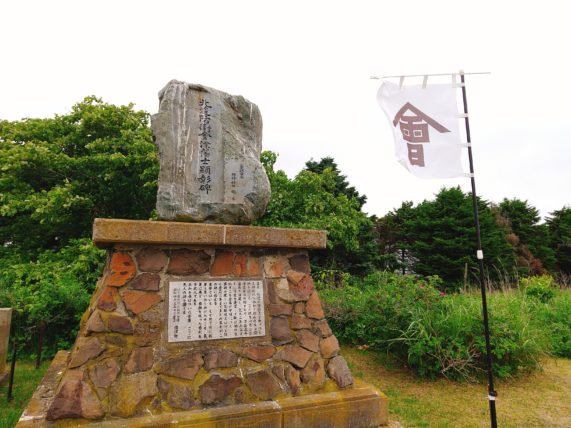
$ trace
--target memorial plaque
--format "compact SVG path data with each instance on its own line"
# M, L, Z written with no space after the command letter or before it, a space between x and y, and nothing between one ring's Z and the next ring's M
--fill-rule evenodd
M226 339L261 336L265 336L265 325L263 291L263 284L261 280L205 280L203 281L173 281L169 283L168 336L168 341L173 342Z

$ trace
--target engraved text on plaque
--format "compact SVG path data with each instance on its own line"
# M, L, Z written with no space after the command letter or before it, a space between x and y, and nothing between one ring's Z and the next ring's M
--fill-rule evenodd
M205 280L203 281L172 281L169 285L169 299L168 342L224 339L261 336L265 336L265 325L263 291L262 280Z

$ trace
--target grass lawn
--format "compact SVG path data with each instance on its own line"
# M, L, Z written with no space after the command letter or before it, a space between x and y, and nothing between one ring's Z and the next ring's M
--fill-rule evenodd
M487 396L487 383L473 383L453 382L443 379L432 381L419 380L405 370L393 367L370 352L344 347L343 354L348 361L354 375L376 386L389 397L389 405L390 419L400 422L405 428L418 427L463 427L490 427ZM499 427L571 427L571 359L550 359L543 362L543 370L509 380L496 381L498 423Z
M0 388L0 428L14 427L22 412L43 376L49 365L50 361L44 361L36 371L34 362L24 361L17 361L14 379L13 394L13 400L7 403L8 378ZM9 371L9 362L7 367Z
M489 420L486 384L451 382L444 379L433 381L421 381L403 369L391 367L390 362L382 361L374 353L344 346L343 353L350 365L355 376L373 384L389 396L390 402L390 418L399 422L406 428L419 427L463 427L489 427ZM498 392L497 407L500 427L571 427L571 360L563 359L552 359L544 362L544 369L527 376L498 382L497 388ZM20 361L17 365L14 384L14 400L7 404L7 383L0 388L0 428L13 427L47 368L50 362L44 362L40 369L36 370L32 362Z

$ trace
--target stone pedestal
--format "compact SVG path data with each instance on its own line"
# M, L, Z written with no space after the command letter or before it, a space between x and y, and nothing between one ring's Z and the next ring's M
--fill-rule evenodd
M0 308L0 384L5 380L9 373L9 370L6 365L6 361L8 350L9 338L10 334L11 322L12 308Z
M165 426L170 425L210 427L262 426L273 427L371 427L387 424L387 398L370 386L355 383L326 320L311 277L307 250L325 248L326 236L324 231L266 228L242 226L113 220L95 220L93 237L96 245L109 248L108 259L87 311L83 316L77 340L71 352L58 354L17 427L63 425L89 422L97 426Z

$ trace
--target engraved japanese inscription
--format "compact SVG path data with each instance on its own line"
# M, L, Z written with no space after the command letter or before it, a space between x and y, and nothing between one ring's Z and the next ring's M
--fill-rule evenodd
M246 337L265 336L263 285L261 280L205 280L203 281L171 281L169 285L168 338L169 342L227 339Z
M224 184L223 179L223 155L222 130L220 119L219 105L216 101L212 100L210 94L198 94L198 133L193 135L190 129L187 131L191 140L198 139L198 159L192 157L193 161L198 163L198 166L193 166L197 172L195 180L196 180L201 203L221 203L223 200Z

